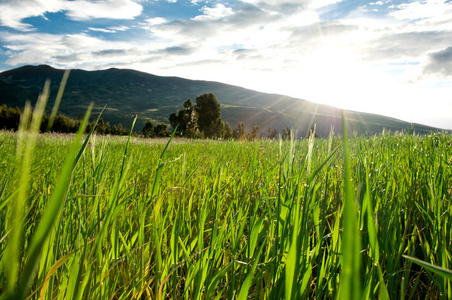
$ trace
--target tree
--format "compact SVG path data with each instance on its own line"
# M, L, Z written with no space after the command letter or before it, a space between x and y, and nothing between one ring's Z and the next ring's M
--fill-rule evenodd
M128 135L128 133L127 129L124 128L120 122L118 125L113 125L111 129L111 134L114 135ZM152 126L152 123L151 124Z
M194 110L192 110L190 115L190 119L188 123L186 125L186 136L190 138L201 138L202 136L198 126L198 113Z
M105 127L104 134L106 135L111 134L111 126L109 122L107 121L105 125Z
M250 140L254 140L258 138L259 130L259 126L256 124L252 129L251 134L250 132L249 137L248 139Z
M234 139L239 140L243 140L245 137L245 129L244 124L243 122L239 122L237 125L236 129L233 130L233 135Z
M233 131L229 123L227 122L226 121L224 130L224 134L223 138L226 140L233 138Z
M101 135L105 134L106 127L103 119L101 118L100 117L96 127L96 133Z
M275 139L278 133L276 129L274 127L273 130L270 126L267 131L267 138L270 139Z
M160 137L166 137L170 135L172 133L168 131L167 126L167 125L163 123L159 123L155 128L154 132L155 136Z
M195 109L198 114L198 122L199 130L203 133L206 138L210 138L217 137L221 136L221 108L220 104L213 93L206 93L201 95L196 98L196 105Z
M291 129L289 127L285 127L287 128L284 128L282 134L282 138L283 140L287 140L291 139Z
M151 121L148 120L145 125L142 131L144 135L146 138L153 137L154 135L154 127Z
M184 102L182 110L178 110L177 112L170 115L169 119L170 123L173 128L177 128L176 134L182 135L186 135L189 123L192 123L192 113L194 110L194 108L192 104L191 99L188 99L188 100Z

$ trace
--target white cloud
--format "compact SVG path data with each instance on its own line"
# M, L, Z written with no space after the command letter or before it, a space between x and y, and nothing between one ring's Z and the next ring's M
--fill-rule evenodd
M20 22L25 18L32 17L44 17L45 12L57 12L65 8L65 6L63 2L59 0L25 0L19 1L12 0L8 1L4 1L0 3L0 21L1 25L13 28L19 30L23 31L27 31L34 30L30 24Z
M125 26L119 26L117 27L113 27L101 28L89 27L88 30L93 31L108 33L115 33L119 31L125 31L130 29L129 27Z
M401 4L397 6L397 10L389 14L397 19L404 20L415 20L434 17L441 15L448 14L450 15L452 7L451 3L444 0L425 0L423 1L408 3Z
M95 31L107 33L112 33L116 32L116 31L108 29L102 28L97 28L89 27L88 30L93 31Z
M226 7L222 4L218 4L213 8L205 6L201 10L204 14L196 17L194 18L197 19L204 19L202 20L210 19L214 20L216 19L223 18L229 16L233 14L233 10L231 8L227 7Z
M107 0L94 2L83 0L79 0L77 1L70 1L66 2L67 12L66 14L71 18L75 20L86 20L94 18L123 19L132 19L142 13L142 6L130 0Z
M147 21L146 19L147 25L153 26L162 24L167 22L168 21L164 18L160 17L156 17L156 18L147 19Z
M294 12L298 9L304 9L308 7L310 8L317 9L329 5L343 1L344 0L243 0L241 1L258 6L271 11L283 11L290 12L290 11Z
M298 5L302 5L308 2L310 2L310 0L285 0L243 0L243 2L245 2L256 5L274 5L274 6L291 4Z
M64 0L7 0L0 3L0 24L9 27L22 31L31 31L35 29L29 24L23 23L22 20L29 17L42 17L46 20L45 13L53 13L63 11L71 18L75 20L85 20L95 18L122 19L131 19L141 14L143 8L141 5L131 0L106 0L91 2L93 1L79 0L70 1Z
M126 31L130 29L130 27L126 26L116 26L112 27L108 27L110 30L115 31Z
M92 69L106 63L110 63L113 61L119 62L133 60L132 56L140 56L145 53L138 53L131 49L138 49L140 45L135 45L124 42L116 42L92 37L86 34L64 35L58 35L37 33L19 34L3 33L1 35L1 39L6 45L7 53L9 57L7 63L11 65L15 65L43 63L59 66L70 67L84 67ZM115 56L114 60L111 56Z

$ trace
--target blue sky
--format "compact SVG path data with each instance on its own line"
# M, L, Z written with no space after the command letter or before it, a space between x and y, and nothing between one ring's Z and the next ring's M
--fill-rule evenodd
M48 64L57 68L104 69L112 67L129 68L159 75L218 81L266 92L284 94L338 107L387 115L412 122L419 122L452 130L452 2L442 0L411 1L371 0L243 0L219 1L181 0L71 0L0 0L0 72L27 64Z

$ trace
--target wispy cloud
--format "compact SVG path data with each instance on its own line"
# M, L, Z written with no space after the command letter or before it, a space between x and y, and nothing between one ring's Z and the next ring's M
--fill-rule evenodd
M22 23L22 20L29 17L43 17L45 13L50 12L56 12L61 11L65 6L65 2L58 0L25 0L21 1L11 0L5 0L0 3L0 24L4 26L10 27L22 31L28 31L35 30L30 24Z
M119 26L117 27L111 27L101 28L89 27L88 30L91 31L109 33L116 33L121 31L125 31L130 29L130 27L126 26Z
M118 19L131 19L141 14L143 7L139 4L131 0L107 0L94 2L85 0L75 0L71 1L57 0L23 0L19 1L13 0L5 0L0 3L0 25L10 27L20 31L28 31L37 30L31 25L23 22L24 19L31 17L41 17L45 18L45 13L65 12L68 17L74 20L87 20L95 18Z
M137 16L140 15L143 9L141 5L131 0L109 0L92 2L84 0L79 0L77 1L73 1L65 2L67 11L66 14L71 18L75 20L86 20L94 18L121 19L132 19Z

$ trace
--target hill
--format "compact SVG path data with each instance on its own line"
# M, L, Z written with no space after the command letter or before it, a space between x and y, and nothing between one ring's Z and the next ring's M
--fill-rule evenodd
M258 124L261 132L265 136L268 127L276 128L280 132L287 126L296 130L303 137L315 122L319 136L327 136L331 126L335 127L335 132L341 132L341 110L336 108L286 96L259 92L239 87L216 82L182 79L184 78L158 76L133 70L112 68L107 70L89 71L75 69L71 71L59 112L71 117L82 117L90 101L95 103L94 113L99 112L106 104L107 107L103 114L104 120L114 124L121 123L126 127L130 127L134 116L138 115L136 129L141 130L147 120L168 123L169 115L182 107L183 102L189 98L193 100L202 93L213 92L222 105L222 119L229 122L233 128L242 120L248 130L254 125ZM35 102L47 78L51 80L51 95L48 107L50 111L64 71L45 65L25 66L0 73L0 104L22 107L26 100ZM410 129L420 133L427 133L436 129L428 126L413 124L395 119L366 113L347 111L349 128L359 134L370 134L382 132L383 128L394 131Z

